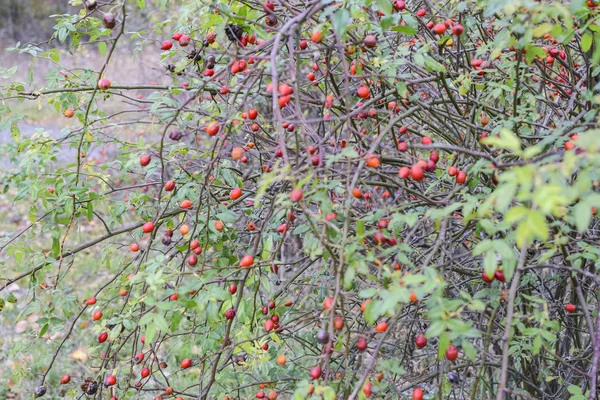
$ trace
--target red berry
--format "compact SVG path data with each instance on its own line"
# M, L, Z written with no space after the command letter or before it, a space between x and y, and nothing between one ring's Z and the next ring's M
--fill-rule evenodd
M484 281L485 282L490 283L494 281L495 277L493 274L491 277L487 275L485 271L483 271L482 274L482 278Z
M299 202L302 198L303 196L303 192L299 189L295 189L291 191L290 196L291 201L295 202Z
M150 374L150 369L145 367L140 371L140 375L142 379L147 378Z
M361 337L359 337L356 344L357 348L359 351L363 351L367 349L368 345L367 341L365 338Z
M171 180L172 181L167 181L164 186L165 191L170 191L174 190L175 186L175 182Z
M240 264L241 267L249 267L253 265L254 259L251 255L246 255L241 259Z
M406 179L409 175L410 174L410 170L408 167L404 166L405 167L401 167L398 173L399 177L403 179Z
M237 285L233 284L231 284L228 289L229 293L233 295L234 294L237 292Z
M107 332L103 332L99 334L98 338L98 342L100 343L104 343L108 338L108 334Z
M236 310L233 308L231 308L225 311L225 315L226 319L230 320L234 318L236 314Z
M424 334L419 334L416 338L415 343L416 341L416 346L419 348L424 348L427 344L427 339Z
M213 136L217 134L219 131L219 125L217 121L212 121L206 128L206 132L207 132L209 136Z
M316 366L312 368L309 373L310 378L314 380L319 379L321 375L321 368L318 366Z
M152 222L146 222L142 227L143 232L145 233L149 233L153 231L155 227L154 223Z
M161 45L161 49L165 51L171 49L172 47L172 42L167 40L168 41L163 41Z
M565 308L566 311L571 313L576 311L576 306L573 304L570 303L566 305Z
M150 163L151 159L151 156L149 155L142 155L140 158L140 165L142 166L146 166Z
M411 168L411 178L417 181L420 181L424 179L424 173L423 169L420 164L414 164Z
M457 36L461 36L464 31L463 25L457 24L452 29L453 34Z
M413 400L422 400L423 398L423 390L419 388L415 388L413 392Z
M192 360L188 358L185 358L181 363L180 365L181 369L186 369L191 367L192 365Z
M357 93L359 97L366 100L370 98L370 91L368 87L362 86L358 89Z
M457 359L458 355L458 350L454 345L450 345L447 349L445 355L446 353L446 358L451 361L453 361Z
M114 376L112 375L110 375L106 377L104 384L106 387L115 385L117 381L117 378Z
M103 315L103 313L99 310L95 310L92 316L92 320L96 321L101 319Z
M438 24L434 25L433 29L436 34L441 35L445 32L447 28L445 24Z
M242 196L242 192L241 188L234 188L230 193L230 198L233 200L235 200Z
M264 327L266 331L270 331L273 330L275 323L270 319L269 319L264 322Z
M103 78L98 81L98 88L103 91L108 90L111 86L111 82L107 78Z
M186 35L182 35L179 39L179 44L183 47L188 46L191 40L190 36Z
M502 270L496 270L494 275L495 279L501 282L505 282L505 278L504 273Z

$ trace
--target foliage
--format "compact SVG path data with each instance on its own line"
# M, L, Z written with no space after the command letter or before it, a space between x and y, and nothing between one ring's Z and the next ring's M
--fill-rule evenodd
M54 32L46 43L19 43L9 49L55 65L40 87L14 78L18 68L0 69L0 132L11 136L2 146L7 166L0 175L10 207L29 222L1 239L3 321L30 321L20 338L3 338L1 362L11 366L12 376L0 376L0 394L75 399L83 393L96 398L296 398L419 398L418 389L428 398L596 398L600 344L598 219L600 172L599 106L600 15L595 3L516 0L448 1L442 6L419 1L367 0L296 2L108 1L73 1L79 13L55 15ZM111 79L110 72L141 52L159 52L162 81L139 85ZM72 121L58 135L41 127L31 134L20 127L41 109ZM69 56L94 49L102 61L97 68L68 68ZM146 30L139 22L144 15L169 15Z

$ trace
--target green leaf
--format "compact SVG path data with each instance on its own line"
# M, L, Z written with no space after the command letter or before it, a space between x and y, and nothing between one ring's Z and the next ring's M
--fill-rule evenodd
M344 8L340 8L332 16L332 25L334 30L340 37L344 36L349 25L350 19L350 14L348 10Z
M104 57L106 56L107 51L107 47L106 42L99 42L98 45L98 49L100 54Z
M512 207L506 214L504 218L507 222L511 223L511 224L521 220L527 215L529 211L526 207L520 205L518 206Z
M535 355L539 354L542 344L542 339L540 335L536 335L533 342L532 349L532 354Z
M394 27L390 30L395 31L401 33L403 33L409 35L413 35L417 33L417 30L407 25L398 25Z
M146 4L145 0L136 0L137 3L140 8L140 9L144 10L146 8Z
M400 97L402 98L406 98L408 94L407 84L405 82L399 81L400 82L396 83L396 90L397 90Z
M465 354L471 361L475 361L476 357L476 350L472 344L467 340L463 340L462 345L462 349Z
M546 56L546 53L543 48L538 46L532 45L527 45L526 48L526 55L525 53L527 63L529 64L534 60L536 56L541 58Z
M543 23L533 29L533 35L535 38L539 38L546 34L546 33L550 32L554 25L549 23Z
M270 334L269 334L273 341L277 343L279 345L281 345L282 342L278 335L274 332L270 332Z
M44 324L41 329L39 335L41 338L48 330L49 326L48 324Z
M326 387L323 393L322 394L324 400L335 400L336 398L336 393L334 389L330 387Z
M53 257L56 258L59 256L60 252L60 241L59 237L57 237L53 236L52 241L52 247Z
M582 393L582 391L580 387L579 386L571 385L567 388L567 389L570 394L575 395L581 395Z
M170 330L171 332L175 332L177 329L182 319L182 313L178 311L177 311L173 313L170 319L171 319Z
M145 334L145 340L147 344L151 344L155 338L156 336L156 325L155 325L152 323L146 327Z
M495 273L497 269L497 260L496 253L494 252L488 252L485 257L484 260L484 272L488 278L493 278Z
M21 140L21 134L20 129L15 123L11 124L10 131L12 139L17 143L19 143Z
M587 229L591 221L592 217L591 207L585 202L580 202L573 208L575 219L575 224L578 231L582 233Z
M587 32L582 36L581 43L581 49L585 52L586 52L590 49L592 44L593 36L591 32Z
M546 220L543 214L536 210L533 210L528 217L528 224L534 234L538 238L542 240L547 240L549 235Z
M432 72L446 72L446 70L445 66L440 63L433 58L429 56L425 55L424 58L425 67L427 71Z
M387 0L377 0L377 5L380 11L381 10L384 14L388 15L392 14L393 10L393 6L391 1Z
M372 301L368 303L365 309L364 316L365 321L369 324L371 325L375 323L377 319L381 314L380 310L381 308L381 304L380 302L376 300L372 300Z
M447 332L442 332L439 337L438 350L438 359L442 359L444 357L445 353L448 348L450 344L450 340L449 336Z
M87 215L88 221L92 221L93 217L93 202L91 201L90 200L87 204Z

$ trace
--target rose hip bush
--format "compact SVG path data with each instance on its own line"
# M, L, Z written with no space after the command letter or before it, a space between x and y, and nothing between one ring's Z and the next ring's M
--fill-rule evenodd
M600 9L593 1L472 0L441 2L403 0L175 2L164 0L76 0L80 13L55 15L55 33L44 43L17 44L11 49L54 64L42 85L15 79L16 68L2 69L0 129L10 136L2 151L15 167L1 171L5 199L30 222L2 238L1 306L4 324L35 316L37 323L15 340L5 341L1 359L16 366L0 377L6 397L204 399L294 398L509 399L597 399L600 356L598 189L600 185L599 93ZM138 67L159 69L168 84L136 84L109 76L123 60L119 48L133 49L127 57L150 51L161 55L156 65ZM51 110L55 118L76 121L56 137L41 129L32 135L20 132L21 121L39 110ZM69 68L62 65L73 54L97 48L98 68ZM139 14L164 16L149 29L138 29Z

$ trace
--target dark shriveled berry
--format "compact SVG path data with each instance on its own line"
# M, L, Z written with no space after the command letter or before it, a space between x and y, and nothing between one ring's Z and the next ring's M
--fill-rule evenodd
M169 138L174 141L179 141L183 136L183 135L179 130L175 130L171 132L170 131Z
M114 14L110 13L106 13L104 16L103 21L104 27L108 29L113 29L116 25L116 18Z
M317 333L316 337L318 342L322 344L325 344L329 342L329 334L327 331L323 330L319 330Z
M45 395L47 390L45 386L39 386L35 388L34 393L35 397L41 397Z
M95 382L92 378L88 377L87 377L84 382L81 386L81 388L84 394L88 395L92 395L96 394L97 391L99 386L97 382Z
M231 42L238 42L241 38L243 34L243 30L239 25L235 24L228 24L225 29L226 34L228 38Z

